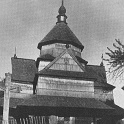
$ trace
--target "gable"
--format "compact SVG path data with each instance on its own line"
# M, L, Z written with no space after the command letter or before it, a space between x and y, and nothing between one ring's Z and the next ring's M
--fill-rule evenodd
M56 61L51 65L49 69L58 70L70 71L83 72L82 66L80 64L77 60L76 57L73 56L67 51L65 52L61 55L60 56L57 60L56 58Z

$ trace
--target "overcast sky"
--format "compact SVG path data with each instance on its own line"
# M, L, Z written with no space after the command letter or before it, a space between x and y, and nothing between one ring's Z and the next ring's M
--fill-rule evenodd
M37 48L37 46L40 41L51 29L56 23L56 17L58 14L58 10L61 4L61 0L0 0L0 66L1 64L0 72L0 76L3 78L6 72L11 72L11 57L14 55L15 47L17 48L17 57L22 58L36 59L39 55L40 51ZM101 55L107 52L107 46L113 49L112 45L115 41L115 39L120 39L124 44L124 0L65 0L64 2L67 12L66 14L68 17L67 21L68 25L82 43L84 45L84 49L82 53L82 58L86 59L90 64L99 65L101 61ZM120 93L123 93L124 91L120 91ZM123 94L118 94L121 95Z

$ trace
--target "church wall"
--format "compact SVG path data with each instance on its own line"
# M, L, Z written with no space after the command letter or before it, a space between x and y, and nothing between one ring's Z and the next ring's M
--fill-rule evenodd
M55 48L51 48L49 49L45 50L47 49L43 50L41 48L40 56L47 54L51 55L55 57L56 57L56 56L55 52L56 54L56 49Z
M94 97L94 82L90 81L75 80L63 79L55 78L43 77L39 77L37 87L37 94L40 95L46 95L61 96L68 96L77 97L92 98Z
M56 43L54 44L53 44L42 46L42 48L40 52L40 54L41 56L47 54L49 54L55 57L56 57L62 53L66 48L66 44ZM69 49L74 50L72 51L76 54L74 55L77 56L81 57L81 50L80 49L75 47L76 46L70 45L69 44Z
M51 44L43 46L42 45L42 50L47 50L55 47L55 44Z
M10 95L10 97L15 98L22 98L29 97L32 93L33 95L33 85L32 84L28 84L24 83L25 84L21 83L16 83L12 82L10 89L11 89L10 92L11 90Z

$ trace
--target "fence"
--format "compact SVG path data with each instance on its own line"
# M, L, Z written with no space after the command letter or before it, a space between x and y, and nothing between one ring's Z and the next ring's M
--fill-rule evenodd
M21 124L46 124L46 121L45 116L31 116L27 118L20 118L18 123ZM17 124L17 120L13 118L9 118L9 124ZM0 124L2 124L2 118L0 121Z

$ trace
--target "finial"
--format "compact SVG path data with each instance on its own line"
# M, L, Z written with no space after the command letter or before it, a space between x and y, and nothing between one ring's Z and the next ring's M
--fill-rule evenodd
M15 51L14 58L17 58L16 52L16 48L15 46Z
M66 8L64 6L64 0L62 0L62 3L61 8L60 6L58 13L59 11L59 15L63 15L64 16L66 12Z
M104 66L103 61L103 53L101 57L102 61L100 64L100 66Z
M64 6L64 0L62 0L62 6Z
M66 8L64 6L64 0L62 0L62 3L61 8L60 6L58 13L60 14L57 16L58 20L57 23L63 22L67 24L66 22L67 16L65 15L66 11Z

